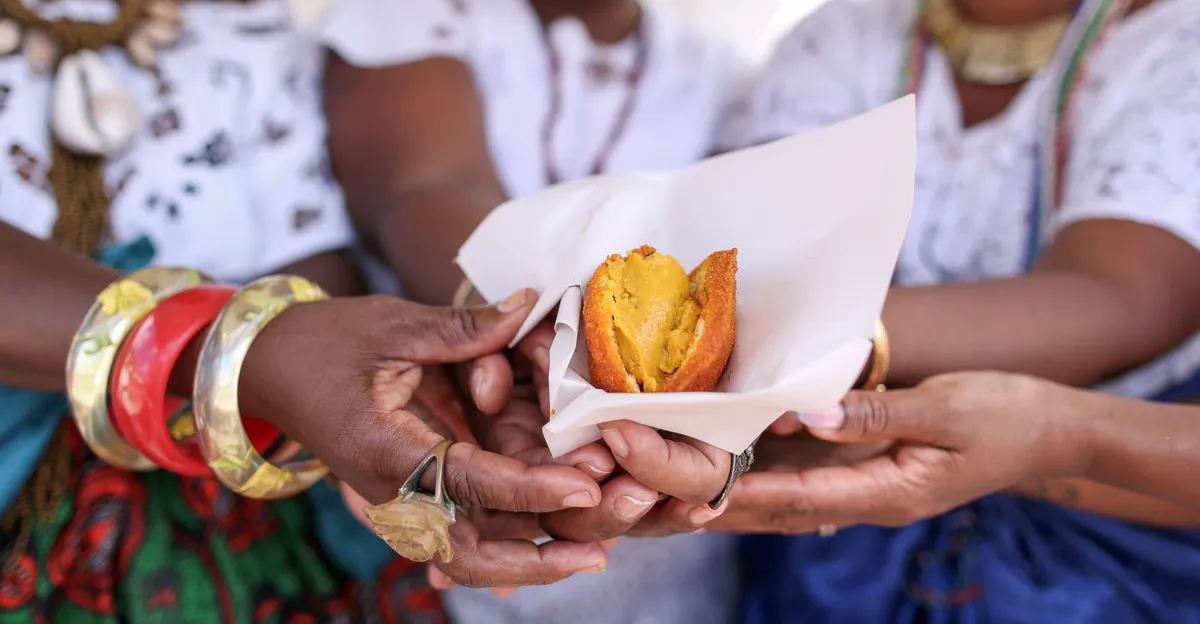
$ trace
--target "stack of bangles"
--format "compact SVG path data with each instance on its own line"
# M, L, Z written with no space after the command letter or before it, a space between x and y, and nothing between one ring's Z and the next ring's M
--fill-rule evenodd
M295 442L281 439L279 430L267 422L241 415L238 405L238 377L252 341L271 320L291 305L328 298L318 286L295 276L270 276L238 289L213 283L201 274L188 269L150 268L131 273L106 288L98 297L74 338L67 363L67 395L81 436L98 457L113 466L137 472L160 468L188 477L213 475L239 495L262 499L284 498L303 491L328 474L326 466ZM197 364L194 388L190 403L167 395L168 379L187 346L208 328Z

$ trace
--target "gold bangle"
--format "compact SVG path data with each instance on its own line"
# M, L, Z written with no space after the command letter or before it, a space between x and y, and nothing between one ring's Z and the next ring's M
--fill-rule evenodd
M880 391L887 390L885 385L890 369L890 346L887 331L881 319L876 322L873 338L873 351L871 367L863 387L864 389Z
M302 492L324 477L329 470L320 460L307 454L289 458L283 453L276 454L279 466L264 459L251 444L243 424L238 402L238 391L241 369L252 343L265 326L281 312L295 304L327 299L328 295L319 287L305 279L293 276L270 276L255 281L238 291L230 300L214 322L203 345L198 361L192 406L195 418L196 439L205 460L216 477L230 489L243 496L260 499L279 499Z
M477 292L472 282L468 279L464 279L457 289L452 300L452 307L457 308L463 308L468 306L468 302L471 296Z
M162 300L209 281L204 275L189 269L153 267L137 271L114 282L99 294L73 339L66 367L66 392L74 419L82 437L96 456L112 466L132 471L148 471L158 467L119 435L113 425L109 411L110 378L114 359L122 343L139 321Z

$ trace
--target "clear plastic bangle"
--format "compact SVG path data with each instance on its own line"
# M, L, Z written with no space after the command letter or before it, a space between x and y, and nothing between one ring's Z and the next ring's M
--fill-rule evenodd
M313 283L295 276L269 276L251 283L235 294L212 325L199 357L192 406L195 419L195 438L208 465L216 477L228 487L242 496L261 499L276 499L292 496L305 490L328 474L328 467L307 452L276 453L278 464L267 461L254 449L243 425L238 400L238 388L242 366L254 340L267 324L283 311L295 304L327 299L328 295Z
M154 267L137 271L114 282L99 294L73 339L66 366L66 389L73 416L83 439L99 458L112 466L135 471L154 470L157 466L130 445L114 428L109 411L109 384L114 360L122 343L138 322L161 301L178 293L208 282L208 278L191 269Z

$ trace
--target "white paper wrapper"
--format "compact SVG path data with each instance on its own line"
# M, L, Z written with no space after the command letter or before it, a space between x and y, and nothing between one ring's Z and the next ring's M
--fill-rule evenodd
M599 177L565 184L504 204L486 219L460 250L457 262L487 300L496 302L522 287L536 288L541 298L517 340L560 303L550 361L550 397L554 415L542 432L556 457L600 438L596 423L624 419L698 438L735 454L742 451L784 412L829 409L851 388L868 354L875 321L881 310L910 215L915 171L915 100L909 96L836 126L709 160L673 173ZM597 266L610 254L626 252L646 243L677 258L688 271L714 251L738 247L737 335L732 358L717 393L608 394L589 384L586 347L579 332L582 292Z

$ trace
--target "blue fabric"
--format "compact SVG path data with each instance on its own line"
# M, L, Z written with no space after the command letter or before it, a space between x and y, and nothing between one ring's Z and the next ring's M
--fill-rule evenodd
M1135 525L1039 501L995 494L944 516L902 528L854 527L825 539L815 536L752 536L744 539L745 585L741 617L744 624L843 623L877 622L938 624L1025 623L1083 624L1200 623L1200 531L1164 530ZM1165 402L1200 394L1199 373L1155 398Z
M1150 529L1037 501L995 494L945 516L899 529L854 527L825 540L818 537L753 536L744 540L746 586L741 621L746 624L830 623L980 623L1129 624L1159 622L1176 624L1200 622L1200 532Z
M33 471L46 448L61 418L68 413L68 403L64 395L12 388L0 384L0 510L6 510ZM127 245L110 248L100 253L96 260L122 271L132 271L149 265L156 251L149 239L143 238Z
M322 482L309 489L309 496L314 506L316 531L328 557L347 574L364 583L371 583L388 560L396 555L386 543L359 522L349 511L339 493Z

